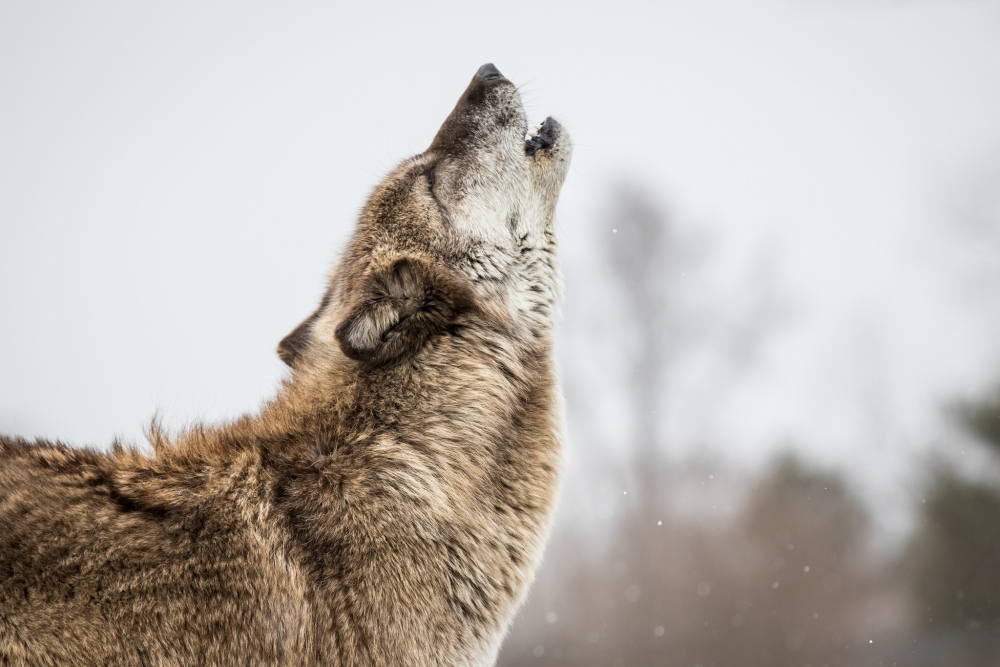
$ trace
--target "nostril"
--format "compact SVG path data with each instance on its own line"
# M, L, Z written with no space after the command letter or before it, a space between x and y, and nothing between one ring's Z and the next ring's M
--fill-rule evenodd
M479 68L476 74L477 77L481 77L488 80L500 78L503 76L493 63L488 63Z

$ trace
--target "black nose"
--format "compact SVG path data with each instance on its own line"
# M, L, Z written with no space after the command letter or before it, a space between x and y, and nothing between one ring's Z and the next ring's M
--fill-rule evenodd
M476 74L476 76L487 80L501 78L503 76L493 63L488 63L479 68Z

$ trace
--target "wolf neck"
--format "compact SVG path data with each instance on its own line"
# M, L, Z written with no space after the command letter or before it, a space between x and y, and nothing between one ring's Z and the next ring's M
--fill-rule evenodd
M451 335L413 360L388 369L361 371L354 362L338 362L324 374L298 374L260 417L302 430L300 453L310 460L290 462L281 494L285 514L293 525L309 525L309 541L296 548L310 571L340 573L337 579L324 578L315 599L327 607L340 609L346 596L366 608L356 611L350 629L340 628L335 635L368 637L362 650L395 657L422 646L428 653L408 655L405 664L491 664L501 638L532 577L547 532L556 491L560 454L560 415L548 344L516 345L507 337L471 328ZM327 421L310 417L323 400ZM326 439L325 449L313 451L312 440ZM384 596L385 582L396 582L391 597ZM401 637L420 637L420 641L393 644ZM497 545L504 545L504 558L496 558ZM286 409L295 411L295 418L281 417Z

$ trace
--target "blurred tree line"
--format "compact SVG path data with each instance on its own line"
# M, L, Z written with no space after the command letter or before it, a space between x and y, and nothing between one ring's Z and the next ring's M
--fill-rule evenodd
M713 356L729 361L727 379L755 352L781 311L764 289L738 316L711 320L690 297L687 272L696 267L704 245L679 231L670 217L639 189L620 188L600 228L613 233L615 242L601 242L601 252L620 323L612 333L627 353L627 409L632 449L625 465L599 465L601 475L624 489L607 520L592 526L558 525L531 597L504 645L500 666L568 665L620 667L667 665L679 667L873 665L1000 665L1000 482L986 474L977 480L940 461L934 464L919 501L917 528L899 552L887 558L870 549L872 523L869 511L842 473L820 470L789 454L777 458L760 474L735 473L716 460L673 461L664 455L672 445L662 417L680 396L671 383L675 367L711 339ZM952 413L961 431L1000 458L1000 392L960 404ZM586 424L586 393L596 391L592 381L569 379L570 417ZM601 338L593 327L580 326L589 336ZM573 402L584 404L580 415L572 412Z

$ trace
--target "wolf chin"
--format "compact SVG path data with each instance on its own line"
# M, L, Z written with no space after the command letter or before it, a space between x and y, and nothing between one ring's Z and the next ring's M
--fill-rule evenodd
M553 215L572 152L567 132L551 117L530 131L518 91L492 64L480 69L426 151L399 164L375 189L331 275L320 307L280 343L278 353L291 369L276 395L255 413L225 424L195 426L173 437L151 428L152 453L115 443L109 453L0 436L0 665L490 665L540 561L557 492L562 432L561 401L552 355L553 324L559 288Z

